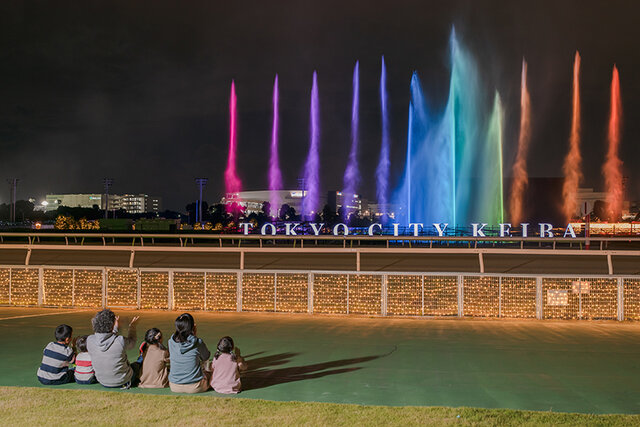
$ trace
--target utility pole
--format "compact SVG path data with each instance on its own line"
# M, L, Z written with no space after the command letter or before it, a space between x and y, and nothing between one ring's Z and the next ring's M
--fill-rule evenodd
M16 210L17 188L17 182L20 180L17 178L6 179L10 186L10 198L11 202L10 213L10 222L16 222Z
M208 180L208 178L196 178L195 180L197 185L199 186L199 199L197 203L196 210L196 223L198 222L202 222L202 193L203 187L207 184Z
M104 178L103 181L105 197L105 219L109 218L108 217L109 199L109 190L113 183L113 179L109 178Z

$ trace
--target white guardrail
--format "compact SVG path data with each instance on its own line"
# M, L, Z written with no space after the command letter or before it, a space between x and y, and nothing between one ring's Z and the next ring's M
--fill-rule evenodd
M356 255L356 271L361 271L360 254L410 253L437 254L476 254L478 258L479 272L484 273L484 254L604 256L607 260L609 275L614 274L612 256L640 256L640 237L551 238L531 237L514 237L422 236L365 236L359 235L337 236L330 235L308 236L289 236L279 235L271 236L227 234L223 235L207 234L78 233L0 233L0 250L24 250L24 265L29 266L32 250L69 250L126 251L130 254L129 267L133 269L136 252L228 252L240 254L238 268L244 270L244 253L348 253Z

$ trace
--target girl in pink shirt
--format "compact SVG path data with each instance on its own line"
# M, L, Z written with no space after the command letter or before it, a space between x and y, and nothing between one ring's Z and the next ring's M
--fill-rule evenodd
M234 349L234 343L231 337L226 336L220 339L218 344L216 353L214 355L211 367L213 371L210 383L212 388L218 393L227 394L234 394L241 391L240 371L245 371L247 367L238 349Z

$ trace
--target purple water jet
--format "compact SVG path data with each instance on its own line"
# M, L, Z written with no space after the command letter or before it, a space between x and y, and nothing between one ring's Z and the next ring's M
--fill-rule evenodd
M386 67L383 55L382 58L380 84L380 104L381 108L382 136L381 146L379 160L376 170L377 198L381 213L387 213L389 173L390 165L389 155L390 147L389 123L388 110L388 104L386 84Z
M273 217L278 217L278 210L282 202L280 197L277 192L282 189L282 176L279 164L278 145L279 117L278 105L279 101L278 75L276 74L274 82L272 106L273 110L273 115L271 139L270 149L269 172L269 182L271 215Z
M302 205L302 213L303 219L309 218L318 210L319 198L319 140L320 136L319 119L319 105L317 81L317 71L313 72L313 82L311 94L310 113L310 144L304 172L304 186L305 193Z
M351 147L349 155L348 162L344 175L343 182L343 192L348 201L353 198L356 193L360 178L357 155L359 138L358 132L359 112L359 61L357 61L354 68L353 77L352 117L351 118ZM344 213L345 219L350 214L349 210L345 209Z

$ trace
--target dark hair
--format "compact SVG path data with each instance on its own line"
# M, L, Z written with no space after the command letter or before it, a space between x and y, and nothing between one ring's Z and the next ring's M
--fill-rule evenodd
M161 342L162 334L162 333L159 329L155 328L152 328L146 331L144 341L145 339L145 347L148 347L150 345L158 345L161 349L165 349Z
M232 352L234 348L234 343L232 338L228 336L224 336L226 337L222 337L218 343L216 352L214 355L214 359L217 359L221 353L231 354L231 360L236 361L235 355Z
M86 335L82 335L84 336L81 336L76 339L76 347L79 352L87 352L87 350L86 341L88 336Z
M177 317L175 323L176 330L173 336L174 342L186 342L189 336L193 334L193 330L195 322L193 317L189 313L185 313Z
M96 313L92 320L92 324L94 332L99 333L108 333L112 332L115 324L116 318L115 313L108 309L104 309Z
M55 337L56 341L63 341L72 336L72 328L69 326L65 324L60 324L62 325L57 326L55 330Z

